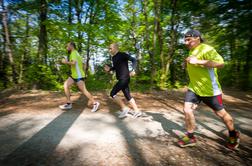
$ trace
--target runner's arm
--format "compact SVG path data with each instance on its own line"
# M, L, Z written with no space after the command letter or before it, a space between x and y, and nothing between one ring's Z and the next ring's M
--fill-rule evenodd
M64 64L71 65L75 65L76 63L76 61L68 61L65 59L63 59L62 62Z
M132 62L132 71L135 71L136 69L137 64L137 60L133 57L127 54L127 56L128 60Z
M199 60L198 64L205 66L203 67L212 68L223 68L224 67L224 63L215 62L210 60Z
M196 58L198 57L192 56L191 56L187 58L186 61L191 64L200 65L201 65L208 68L220 68L224 67L224 63L216 62L209 60L200 60Z
M104 66L104 70L107 72L111 72L116 69L110 65L106 64Z

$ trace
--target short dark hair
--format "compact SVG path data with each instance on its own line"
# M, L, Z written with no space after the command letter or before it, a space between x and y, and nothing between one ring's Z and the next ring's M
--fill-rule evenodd
M71 45L75 50L76 48L76 44L72 41L68 43Z

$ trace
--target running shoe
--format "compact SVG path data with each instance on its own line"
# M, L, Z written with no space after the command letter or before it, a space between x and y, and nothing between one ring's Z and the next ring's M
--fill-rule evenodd
M130 109L124 109L120 114L118 117L121 118L123 118L127 117L129 110Z
M189 138L187 134L185 136L178 141L178 145L181 147L195 146L197 141L196 142L196 138L194 136L191 138Z
M72 109L72 103L65 103L67 104L60 105L59 108L63 110L67 110Z
M234 150L238 148L240 141L240 132L238 131L236 131L235 137L228 137L227 142L227 147L232 150Z
M99 102L95 102L93 105L93 107L91 111L92 112L96 112L98 110L100 103Z
M138 112L134 112L133 117L133 118L137 118L141 116L142 116L142 112L140 111L136 111Z

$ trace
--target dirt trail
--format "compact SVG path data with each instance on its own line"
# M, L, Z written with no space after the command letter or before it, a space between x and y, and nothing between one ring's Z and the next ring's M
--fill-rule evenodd
M251 165L252 161L252 116L251 112L252 102L252 94L248 93L231 91L225 91L224 100L227 109L235 119L236 126L241 132L241 145L238 151L231 151L225 148L224 145L227 132L224 125L221 121L213 112L202 104L196 112L197 126L196 135L198 139L197 147L188 148L179 148L176 143L178 137L171 131L174 129L183 131L184 121L184 117L181 111L183 104L184 90L177 91L144 93L132 93L141 109L145 112L146 116L141 118L135 119L128 117L122 120L117 118L117 112L119 108L111 101L106 92L99 92L93 93L101 103L101 109L95 113L91 113L89 108L86 107L87 101L83 96L78 93L73 94L72 98L74 101L73 109L69 111L63 111L57 108L65 99L63 94L58 92L34 91L8 91L0 93L0 165L7 166L49 165L56 166L68 166L72 165L76 166L89 165L113 165L111 166L126 165L195 165Z

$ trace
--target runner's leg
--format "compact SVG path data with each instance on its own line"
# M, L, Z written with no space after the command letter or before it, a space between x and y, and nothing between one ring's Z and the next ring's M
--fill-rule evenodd
M80 91L87 97L89 101L88 100L88 105L92 105L93 107L91 111L91 112L95 112L97 111L100 104L100 103L95 101L94 98L87 89L85 83L85 81L81 80L80 79L77 83L77 85Z
M93 105L95 102L94 98L93 97L86 88L85 83L83 80L81 80L77 82L77 85L79 89L89 100Z
M124 110L128 108L127 107L123 101L122 99L121 99L117 96L116 95L121 89L122 91L123 85L123 83L120 79L114 86L111 91L110 94L110 95L113 99L120 107L123 111Z
M64 89L67 100L67 103L71 103L70 96L70 89L73 84L74 84L74 80L70 77L64 82Z
M194 132L195 126L195 119L194 112L195 108L196 108L194 103L189 102L185 102L184 105L184 110L185 120L186 128L187 132L192 133Z

